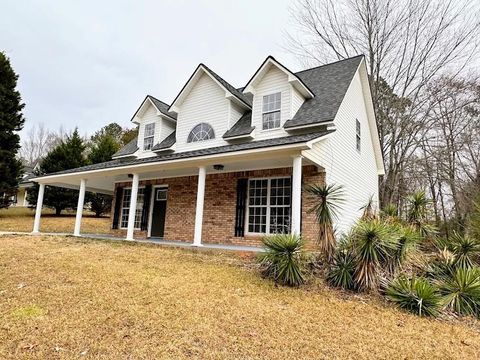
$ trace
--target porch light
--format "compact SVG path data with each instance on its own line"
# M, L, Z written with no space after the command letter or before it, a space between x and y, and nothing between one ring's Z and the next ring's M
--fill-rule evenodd
M213 168L218 171L220 171L224 169L224 165L220 164L217 164L213 165Z

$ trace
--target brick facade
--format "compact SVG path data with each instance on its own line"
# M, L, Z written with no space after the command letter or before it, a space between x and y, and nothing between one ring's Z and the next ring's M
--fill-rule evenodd
M244 237L234 237L236 205L236 193L237 179L242 178L285 176L291 176L293 168L283 168L229 173L208 174L206 178L202 238L203 243L217 243L255 246L261 244L261 236L253 235L248 235ZM165 239L189 242L193 242L197 185L197 176L184 177L141 181L140 186L149 185L168 185L168 195L165 225ZM314 214L307 212L312 206L312 200L306 193L302 191L302 236L311 243L317 235L317 227ZM323 172L319 172L315 166L304 166L302 170L302 185L311 184L323 184L325 178ZM135 231L135 238L145 238L147 234L143 231ZM116 187L129 187L131 183L116 183ZM125 234L126 230L113 230L117 234ZM116 208L114 203L112 209Z

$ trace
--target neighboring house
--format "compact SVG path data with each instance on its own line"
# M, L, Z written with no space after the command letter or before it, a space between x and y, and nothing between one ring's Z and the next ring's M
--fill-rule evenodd
M345 233L361 215L361 207L373 196L374 203L378 201L378 175L385 173L364 57L359 56L294 73L270 56L261 65L244 87L236 88L203 64L198 66L170 105L148 95L133 115L132 122L139 127L139 137L115 153L112 161L46 175L35 179L40 184L39 203L41 208L44 184L80 189L75 235L79 235L85 189L114 195L112 230L126 233L126 238L148 237L191 242L195 245L206 243L223 243L247 245L259 245L263 235L280 232L300 233L310 241L318 235L314 214L309 211L313 202L301 187L308 184L334 183L345 187L345 198L336 227L339 232ZM40 214L38 210L33 232L39 231Z
M31 180L34 176L34 167L28 166L24 166L24 172L21 180L19 184L17 194L13 198L13 202L12 200L11 206L16 207L28 207L29 205L27 199L27 195L30 188L34 185Z

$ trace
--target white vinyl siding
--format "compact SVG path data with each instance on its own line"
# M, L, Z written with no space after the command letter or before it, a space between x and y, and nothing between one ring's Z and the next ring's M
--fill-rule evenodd
M177 121L176 140L177 138L176 151L184 151L216 146L227 145L227 142L222 139L222 135L228 130L229 117L231 112L229 108L229 100L225 98L225 90L220 87L210 76L203 74L198 80L179 107ZM216 137L208 141L188 143L188 136L191 130L200 123L207 123L212 127Z
M289 84L287 75L276 67L272 67L265 75L255 87L255 93L253 98L252 119L252 124L257 129L262 130L255 133L256 140L285 136L288 134L282 127L287 120L291 118L291 85ZM263 97L276 93L281 93L280 124L279 128L271 130L263 130Z
M291 95L292 93L291 102L291 113L290 118L293 118L296 113L300 108L304 102L305 100L301 94L292 86L291 89Z
M345 202L341 207L335 226L339 233L347 233L350 228L360 217L362 213L361 207L367 203L369 197L373 195L374 202L378 207L378 172L372 140L373 135L370 131L362 86L358 70L334 119L336 131L328 138L313 145L313 149L305 152L321 166L325 168L327 184L343 185L345 193ZM362 137L361 152L357 151L356 142L356 124L357 118L361 126Z

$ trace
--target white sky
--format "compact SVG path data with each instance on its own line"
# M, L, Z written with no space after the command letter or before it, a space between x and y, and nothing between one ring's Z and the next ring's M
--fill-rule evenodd
M112 121L131 128L130 119L146 94L150 94L170 104L199 63L203 62L236 87L243 86L267 55L271 54L293 70L299 69L297 60L282 49L284 32L289 24L288 0L186 1L125 1L121 0L73 1L7 1L3 0L0 13L0 50L6 51L19 77L19 89L25 104L26 130L39 123L44 123L49 129L56 130L62 125L68 131L78 126L81 134L90 134Z

